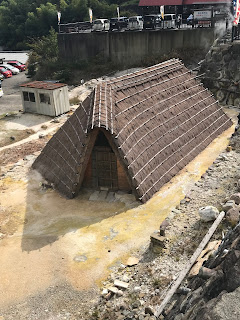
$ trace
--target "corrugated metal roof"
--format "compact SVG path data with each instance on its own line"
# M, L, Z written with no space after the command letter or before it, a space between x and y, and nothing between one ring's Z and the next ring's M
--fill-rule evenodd
M66 86L66 84L60 83L56 83L40 81L34 81L32 82L20 85L20 87L34 88L41 89L52 90L60 88Z

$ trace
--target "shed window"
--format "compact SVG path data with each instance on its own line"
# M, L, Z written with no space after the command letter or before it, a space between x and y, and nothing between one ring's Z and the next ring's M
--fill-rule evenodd
M29 97L31 102L35 102L35 94L31 92L29 92Z
M50 98L49 94L43 94L41 93L39 94L40 98L40 102L43 103L50 104Z
M29 99L28 92L23 92L23 95L24 101L29 101Z
M28 101L35 102L35 94L31 92L27 92L23 91L23 95L24 101Z

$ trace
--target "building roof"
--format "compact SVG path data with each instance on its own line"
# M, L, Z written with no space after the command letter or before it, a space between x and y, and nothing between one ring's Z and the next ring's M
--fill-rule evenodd
M57 83L45 81L35 81L31 82L20 85L20 87L31 88L44 89L48 90L52 90L60 88L66 86L66 84L61 83Z
M81 182L87 155L91 153L90 137L96 128L103 128L109 133L123 163L125 170L131 179L132 187L142 202L146 201L202 151L220 134L232 125L231 121L208 90L204 88L197 78L177 59L170 60L128 75L103 82L97 86L94 92L88 97L48 143L33 165L46 179L54 183L54 187L69 197L74 196Z
M183 4L183 0L140 0L139 5L140 6L154 6L171 5L181 5Z
M153 6L172 5L184 5L201 4L213 4L226 3L230 3L233 1L231 0L140 0L139 2L139 6Z

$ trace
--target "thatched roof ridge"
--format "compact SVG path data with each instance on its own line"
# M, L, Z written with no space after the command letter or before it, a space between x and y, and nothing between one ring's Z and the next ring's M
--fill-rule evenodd
M93 95L83 102L84 109L81 105L75 113L65 124L57 137L43 153L50 152L56 156L56 152L52 150L53 144L57 150L60 146L58 140L69 145L77 162L84 161L84 150L80 143L87 144L88 138L94 128L102 128L112 133L112 142L118 149L118 153L122 159L124 167L128 171L132 181L132 186L140 199L145 202L209 144L213 140L232 124L230 119L225 115L212 95L199 81L177 58L167 61L131 74L100 83L96 88ZM83 174L81 165L73 164L70 154L66 153L63 158L69 163L63 167L67 174L63 181L67 187L58 182L57 188L68 196L70 190L74 194L79 181L73 173L77 171L79 177ZM78 143L74 142L77 150L72 146L68 135L77 139L76 131L85 132L78 135L80 139ZM44 160L46 165L49 154L41 156L34 167L38 167ZM50 177L56 185L55 178L48 173L44 174L46 178ZM64 165L60 156L59 162ZM59 168L58 176L62 175ZM59 147L55 146L56 140ZM67 167L73 166L74 170ZM52 163L51 168L55 165Z

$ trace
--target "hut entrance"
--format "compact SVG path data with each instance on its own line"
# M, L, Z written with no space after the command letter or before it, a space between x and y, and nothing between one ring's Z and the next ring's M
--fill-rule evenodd
M107 188L111 190L118 190L118 182L117 163L117 159L115 154L110 146L106 137L101 130L98 135L93 149L92 156L92 179L94 188L98 188L102 187Z

